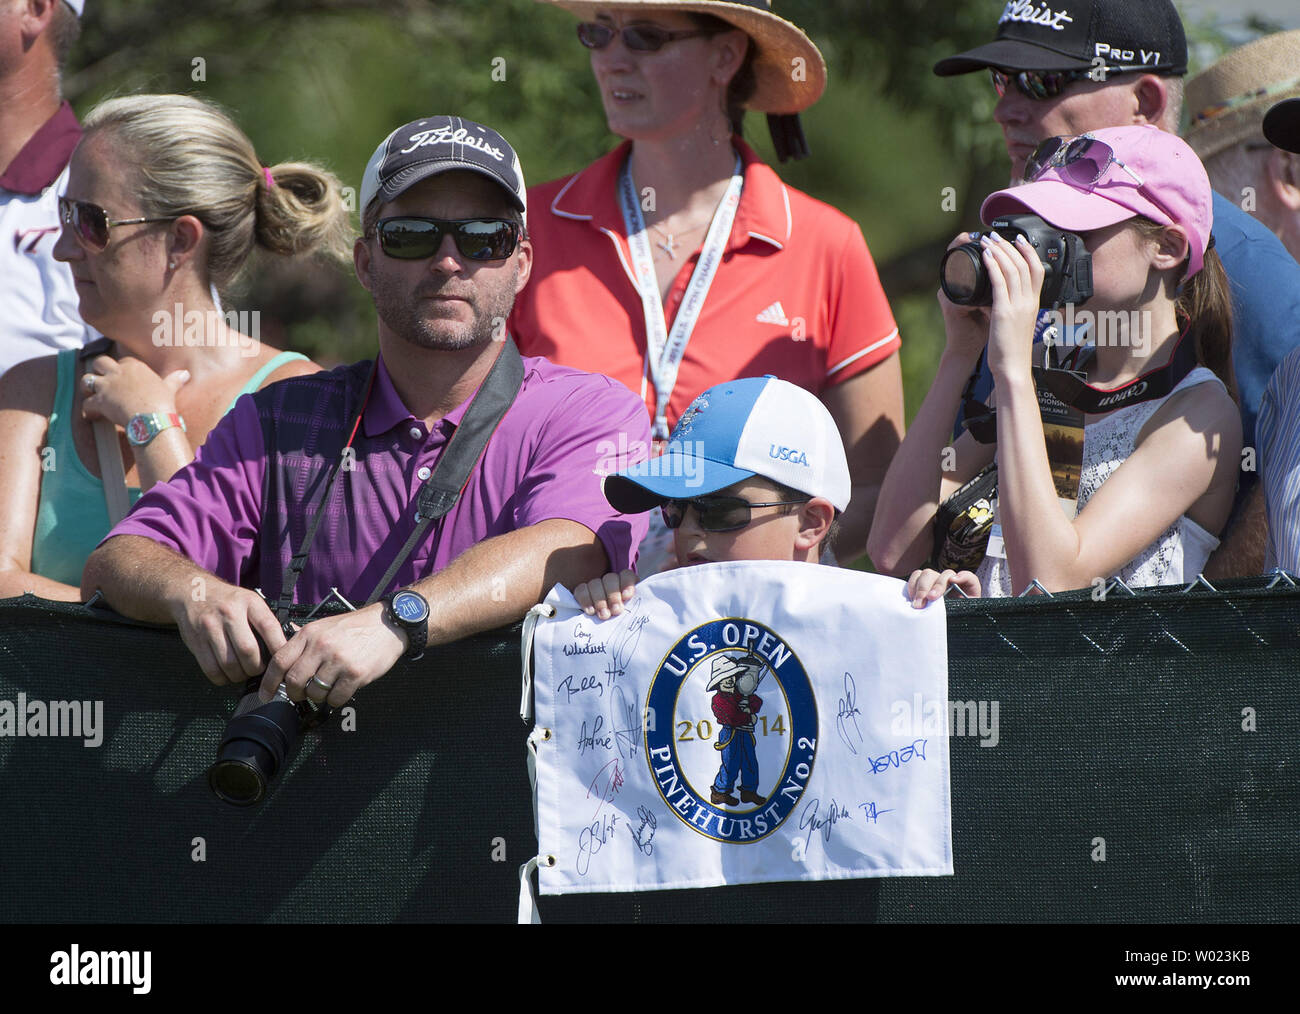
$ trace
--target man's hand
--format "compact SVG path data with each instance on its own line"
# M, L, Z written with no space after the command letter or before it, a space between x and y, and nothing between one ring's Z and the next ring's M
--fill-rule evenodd
M171 604L172 614L184 642L209 680L215 684L241 683L263 671L266 655L273 654L285 644L286 638L277 619L265 601L253 591L230 585L213 578L207 582L203 599L197 602L187 594Z
M306 698L338 708L352 698L358 690L386 674L408 649L407 638L385 619L383 603L376 603L357 611L310 622L286 642L283 637L268 666L260 687L261 699L269 701L283 681L291 700L300 701Z

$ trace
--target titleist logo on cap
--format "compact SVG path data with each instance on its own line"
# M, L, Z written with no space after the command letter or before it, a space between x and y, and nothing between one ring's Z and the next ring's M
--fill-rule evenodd
M1036 5L1032 0L1009 0L999 20L999 25L1008 22L1018 22L1041 25L1057 31L1065 31L1064 25L1074 20L1064 8L1055 12L1045 0Z
M453 131L448 125L438 127L413 133L408 139L411 143L409 147L400 150L400 154L407 154L423 146L445 143L452 144L462 144L480 151L500 161L504 161L504 152L462 127Z

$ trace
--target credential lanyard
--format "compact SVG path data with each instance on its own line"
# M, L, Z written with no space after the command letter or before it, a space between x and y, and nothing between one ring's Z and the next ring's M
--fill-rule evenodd
M666 414L684 353L722 258L735 218L743 185L742 162L737 154L734 173L713 217L697 264L670 333L667 328L663 305L648 235L628 163L624 165L619 184L619 193L638 291L642 300L646 326L648 363L656 394L656 406L652 435L656 441L666 441L670 435Z

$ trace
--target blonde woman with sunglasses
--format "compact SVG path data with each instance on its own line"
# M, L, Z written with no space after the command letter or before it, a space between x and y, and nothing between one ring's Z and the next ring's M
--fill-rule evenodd
M107 338L91 346L21 363L0 378L0 599L30 592L47 599L79 601L82 565L124 506L189 462L212 428L240 396L273 382L320 369L301 355L277 350L230 325L249 318L223 315L213 297L234 282L255 246L286 256L318 252L348 259L350 227L339 184L333 175L302 163L263 168L250 141L221 110L202 100L180 95L141 95L108 100L91 111L71 161L55 257L70 264L82 318Z

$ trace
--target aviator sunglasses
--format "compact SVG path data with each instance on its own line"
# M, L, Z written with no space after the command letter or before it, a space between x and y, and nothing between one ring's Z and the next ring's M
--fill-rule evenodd
M61 196L58 201L60 221L65 225L71 226L75 237L84 248L97 253L105 250L109 242L110 228L123 225L175 221L174 217L142 217L119 220L111 220L104 209L92 203L71 200Z
M808 502L809 497L796 500L758 503L752 503L739 497L727 496L711 496L685 500L668 500L661 507L664 523L669 530L680 528L688 507L694 508L702 530L709 532L727 532L743 529L752 522L751 508L802 504Z
M451 235L458 251L466 259L480 262L504 260L513 254L518 244L520 235L518 223L504 219L481 219L447 220L409 216L380 219L376 228L381 248L387 256L397 259L419 260L433 257L441 247L444 236Z
M1172 223L1178 220L1144 182L1142 177L1120 159L1109 144L1086 133L1076 137L1062 136L1047 138L1038 145L1027 161L1023 176L1024 183L1033 182L1049 169L1055 169L1063 180L1080 187L1092 187L1102 180L1113 164L1124 171L1142 193L1168 216Z
M657 51L669 42L689 38L717 34L710 29L683 31L673 31L653 25L631 25L618 30L608 25L592 22L583 22L576 27L579 41L588 49L599 50L608 46L616 35L620 35L626 48L633 51L644 52Z
M1062 71L1006 71L990 67L992 82L999 98L1004 96L1009 86L1013 85L1025 97L1035 101L1043 101L1057 97L1072 83L1083 80L1106 80L1113 75L1141 71L1151 72L1154 68L1138 66L1094 67L1086 70ZM1100 71L1104 76L1094 77Z

